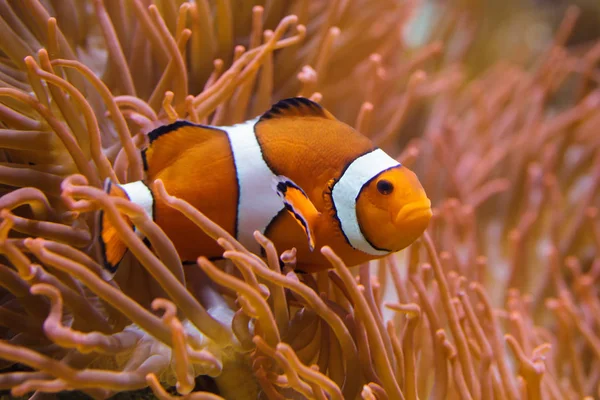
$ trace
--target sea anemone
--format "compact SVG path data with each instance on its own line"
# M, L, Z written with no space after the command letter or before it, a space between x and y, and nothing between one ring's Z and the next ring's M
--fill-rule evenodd
M517 56L474 62L490 29L480 17L486 9L467 2L438 3L386 0L259 2L151 0L5 0L0 2L0 211L1 361L0 388L16 396L79 390L97 399L149 387L157 398L238 399L418 399L551 399L600 397L600 256L599 190L600 184L600 146L595 131L600 119L600 43L567 43L576 24L580 9L568 7L552 38L552 25L527 13L529 24L510 25L539 33L520 47ZM402 253L349 269L328 246L321 249L333 269L315 274L296 274L294 249L276 249L266 237L254 234L266 257L252 255L229 234L183 200L171 196L157 180L158 195L221 245L224 261L214 263L201 256L196 265L182 265L170 240L138 205L106 195L101 186L106 179L123 183L143 178L140 149L146 147L148 131L178 118L224 126L259 115L278 99L294 95L310 96L417 172L435 206L433 221L424 236ZM96 236L97 210L103 210L130 250L114 278L101 267ZM124 220L129 218L153 246L151 251Z

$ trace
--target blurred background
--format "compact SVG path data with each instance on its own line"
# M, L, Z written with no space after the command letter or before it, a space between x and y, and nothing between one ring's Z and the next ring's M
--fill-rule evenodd
M330 383L348 398L393 399L402 389L409 399L509 398L556 399L600 398L600 86L600 0L330 0L258 1L236 0L0 0L0 176L2 277L0 324L0 389L24 394L39 389L34 398L53 398L48 392L76 388L83 392L58 395L128 398L151 396L151 390L128 392L149 386L160 399L169 399L156 378L173 393L180 388L211 391L231 399L326 397L305 374L299 382L284 366L294 353L303 365L318 365L320 383ZM99 272L94 212L100 207L91 195L90 211L73 212L65 202L64 184L72 174L85 174L88 189L100 188L107 175L124 182L140 179L144 172L126 150L145 147L148 131L180 118L216 125L230 125L258 115L279 99L299 95L311 97L416 172L432 201L434 216L426 238L383 260L351 268L345 282L339 277L347 268L314 274L294 274L293 268L269 278L224 264L225 278L210 280L198 270L152 258L163 272L175 271L185 278L170 292L131 254L114 279ZM94 382L54 377L49 359L87 371ZM176 358L167 344L170 333L177 336L206 359ZM203 306L219 316L222 335L210 335L198 315ZM30 288L41 281L30 273L34 268L58 289L40 296L29 295ZM51 302L67 294L73 300L51 320L47 317ZM169 318L151 304L160 297L175 310ZM95 273L87 282L67 268L79 265ZM113 285L122 303L110 303L101 285ZM50 329L65 320L62 342L55 340ZM63 252L59 263L46 260L42 250ZM242 296L231 282L250 287L255 296ZM98 352L95 345L106 345L97 328L108 337L110 351ZM39 111L46 109L59 123L51 125ZM277 49L270 45L275 31L279 35ZM69 151L58 136L72 140ZM88 306L85 313L71 305ZM49 363L35 363L38 355Z

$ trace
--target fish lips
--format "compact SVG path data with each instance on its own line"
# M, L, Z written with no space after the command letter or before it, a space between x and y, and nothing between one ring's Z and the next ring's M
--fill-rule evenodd
M396 215L395 220L395 224L400 226L409 223L423 223L427 225L432 216L431 201L427 198L425 198L405 204Z

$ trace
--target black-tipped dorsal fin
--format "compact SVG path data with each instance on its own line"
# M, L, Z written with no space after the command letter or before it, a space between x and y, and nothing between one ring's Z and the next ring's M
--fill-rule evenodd
M266 112L260 117L260 121L264 120L288 117L317 117L335 120L335 117L320 105L317 103L307 98L301 97L294 97L281 100L275 104Z
M147 148L141 152L144 163L144 168L151 176L155 172L160 170L191 147L202 143L214 137L220 133L225 133L221 130L211 126L195 124L191 122L183 120L179 120L170 124L161 126L148 133L149 144Z

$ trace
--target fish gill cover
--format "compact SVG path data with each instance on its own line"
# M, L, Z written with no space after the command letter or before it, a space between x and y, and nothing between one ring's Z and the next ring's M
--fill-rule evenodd
M155 0L0 0L0 254L0 333L0 388L15 396L78 390L96 399L149 387L156 398L225 399L459 399L556 399L600 397L600 222L598 217L600 177L600 81L598 32L577 28L598 26L598 10L558 7L551 2L441 2L381 0L259 2ZM101 187L106 178L123 183L142 179L143 168L139 150L146 146L148 131L177 119L216 125L233 124L260 114L279 99L299 95L315 100L417 172L434 206L434 217L425 235L405 251L349 270L328 247L322 249L333 269L315 274L295 274L293 249L276 249L263 235L255 235L267 257L257 258L190 205L160 189L158 195L217 240L227 261L216 264L200 257L197 265L182 265L168 237L135 205L106 195ZM98 209L111 218L130 251L114 279L109 279L98 262L95 228ZM124 214L152 241L152 253L120 215Z

